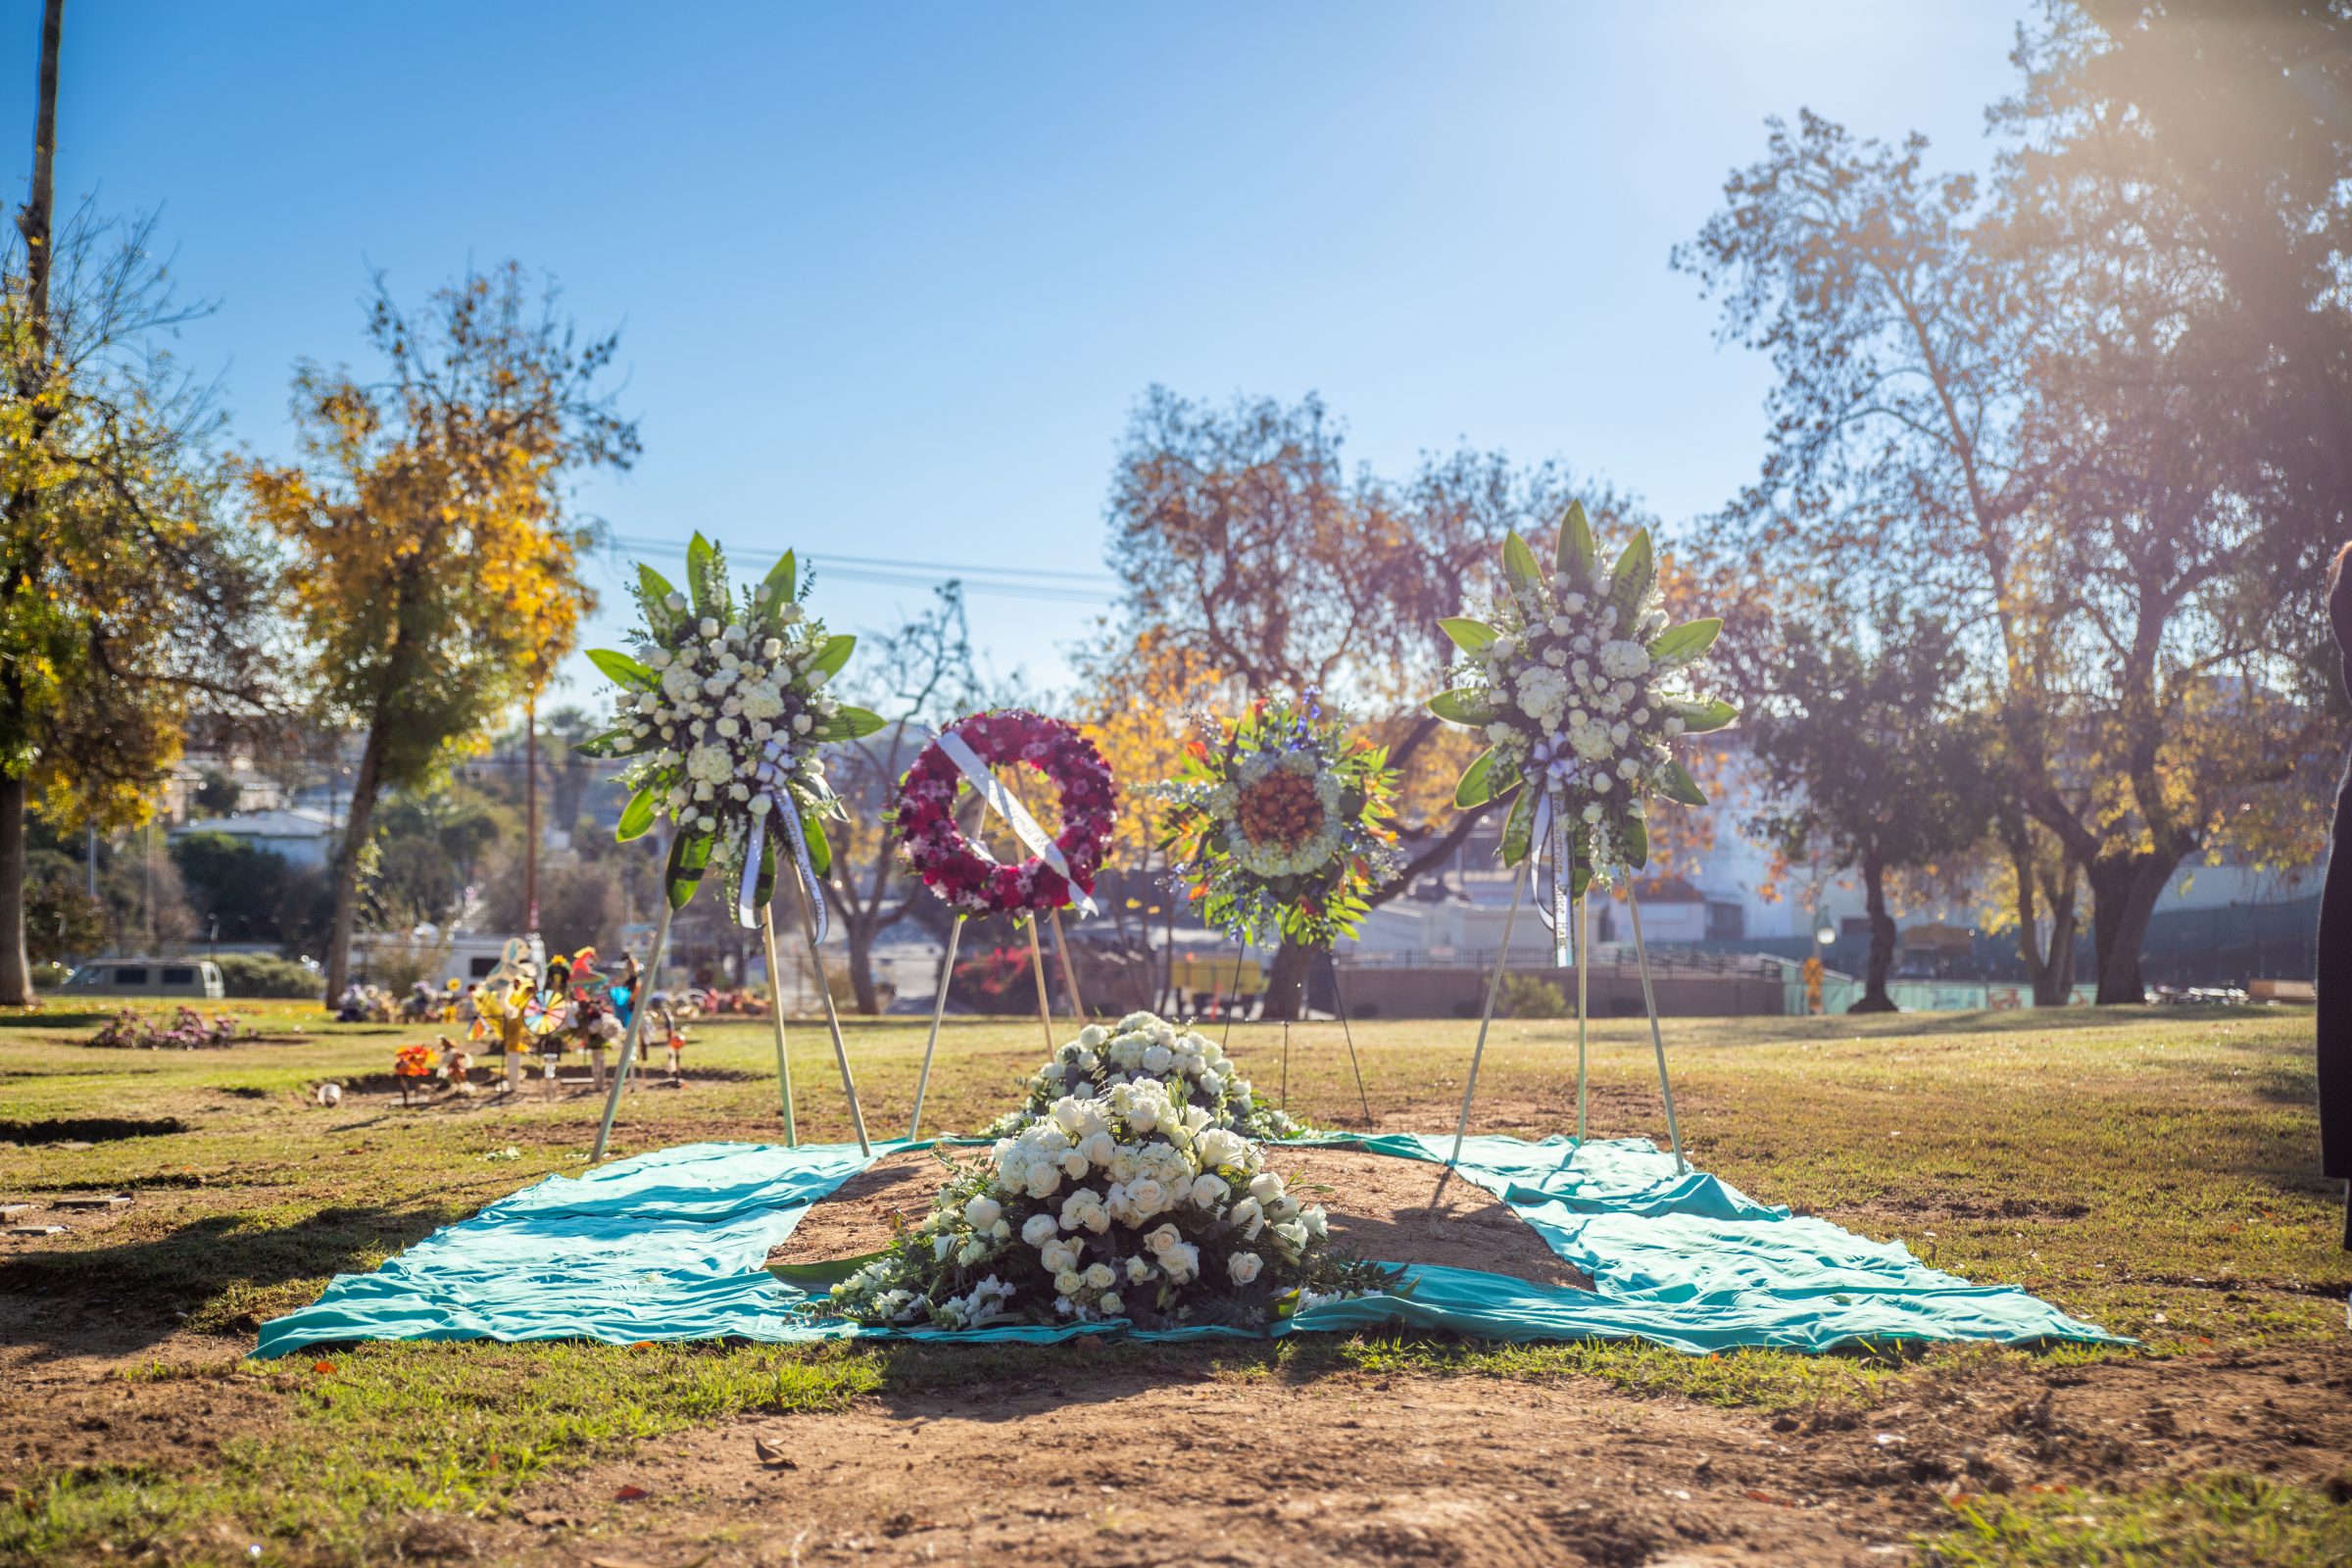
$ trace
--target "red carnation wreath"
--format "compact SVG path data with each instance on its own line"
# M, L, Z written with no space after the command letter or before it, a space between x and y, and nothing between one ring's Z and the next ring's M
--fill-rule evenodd
M1071 902L1071 883L1091 895L1115 815L1111 769L1095 745L1070 724L1026 711L1011 710L968 715L941 732L957 738L988 765L1025 763L1046 776L1057 790L1061 828L1054 841L1069 870L1066 878L1041 855L1007 865L965 836L954 814L964 773L938 739L926 747L901 781L893 816L907 862L931 890L961 914L1021 914L1058 909Z

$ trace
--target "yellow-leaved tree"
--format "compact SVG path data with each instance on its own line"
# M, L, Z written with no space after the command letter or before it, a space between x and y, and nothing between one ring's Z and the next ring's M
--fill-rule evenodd
M374 807L384 789L419 786L455 758L479 748L516 703L535 696L559 661L570 652L593 596L578 577L578 557L593 535L567 513L564 478L582 466L629 466L640 449L634 422L618 414L608 382L617 335L583 342L557 311L554 285L533 289L515 263L439 289L414 320L397 309L378 277L367 332L390 372L377 382L305 362L295 373L294 410L303 462L287 466L248 463L242 474L251 508L287 545L294 617L315 658L313 700L325 722L364 738L334 874L334 912L326 958L329 997L343 990Z
M53 0L43 14L32 181L0 264L0 1005L33 1003L24 933L27 808L61 827L132 825L145 817L176 756L191 708L250 711L260 687L253 621L263 573L220 515L217 465L209 446L219 422L203 384L188 379L165 351L168 333L202 309L181 306L154 251L152 220L109 221L85 206L55 226L53 170L61 9Z

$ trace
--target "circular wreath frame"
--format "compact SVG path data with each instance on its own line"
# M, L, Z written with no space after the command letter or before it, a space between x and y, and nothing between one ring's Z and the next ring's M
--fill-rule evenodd
M935 739L903 776L891 816L907 863L931 891L961 914L1004 913L1019 916L1060 908L1071 902L1071 884L1091 895L1116 814L1112 770L1093 742L1066 722L1016 709L970 714L941 732L956 735L991 766L1024 762L1045 775L1057 791L1061 827L1054 840L1070 869L1068 879L1036 855L1014 863L1001 862L965 835L954 816L963 774Z

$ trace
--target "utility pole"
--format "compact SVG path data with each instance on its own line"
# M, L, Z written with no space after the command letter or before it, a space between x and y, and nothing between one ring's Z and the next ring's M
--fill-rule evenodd
M535 937L540 927L538 889L539 839L537 791L538 773L538 741L536 723L536 695L534 691L526 700L525 837L524 893L526 935Z

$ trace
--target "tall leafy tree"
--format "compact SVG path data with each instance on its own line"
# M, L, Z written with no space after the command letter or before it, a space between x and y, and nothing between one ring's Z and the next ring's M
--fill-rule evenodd
M496 724L576 642L578 622L594 599L577 574L578 554L593 538L568 510L566 480L584 466L629 466L640 449L635 423L618 413L610 382L617 335L583 341L558 310L553 284L534 290L516 264L441 288L415 318L399 310L379 279L366 329L386 369L377 382L306 362L296 371L293 410L304 461L296 466L247 465L243 476L253 513L280 535L291 559L290 597L299 627L316 654L316 701L323 716L363 737L345 834L335 864L335 913L326 959L329 995L342 990L375 805L385 788L419 788L457 757L484 745Z
M184 721L197 704L248 709L262 690L254 618L264 571L221 520L212 442L220 423L206 387L185 377L167 351L170 332L201 309L182 305L154 250L152 220L109 221L84 205L60 227L55 221L54 154L63 6L53 0L43 9L32 182L0 263L0 1005L32 1002L25 944L26 811L35 806L58 827L129 825L143 819L179 750Z
M1795 860L1818 851L1824 866L1856 871L1862 881L1872 935L1864 993L1852 1011L1894 1010L1886 986L1898 940L1888 897L1891 878L1970 851L1990 827L1995 798L1987 724L1966 706L1967 661L1948 625L1936 617L1912 614L1884 598L1866 614L1857 615L1833 600L1791 614L1780 625L1768 697L1742 720L1763 771L1766 804L1750 826Z
M1123 632L1088 672L1099 695L1170 674L1204 685L1151 694L1167 710L1230 708L1252 694L1321 688L1362 718L1403 775L1405 872L1374 899L1389 900L1455 852L1484 810L1454 811L1450 786L1476 747L1420 708L1454 655L1439 624L1484 592L1503 534L1549 535L1575 492L1599 524L1634 527L1631 503L1601 487L1573 492L1567 475L1552 466L1521 469L1499 455L1464 451L1428 460L1406 480L1393 483L1346 466L1343 429L1314 396L1290 405L1262 397L1210 408L1154 387L1134 412L1114 475L1109 509L1109 562L1124 583ZM1268 1016L1292 1016L1314 953L1286 944L1269 972Z
M2237 408L2202 339L2181 328L2211 307L2216 270L2146 258L2149 192L2128 179L2083 177L2057 191L2014 166L1990 201L1971 176L1932 173L1919 138L1890 149L1807 114L1795 129L1775 125L1763 161L1732 176L1725 208L1676 259L1723 300L1725 332L1770 353L1780 373L1763 475L1724 515L1718 535L1757 577L1786 572L1816 584L1862 582L1916 609L1947 613L1993 699L2016 889L2063 917L2044 925L2021 907L2021 940L2039 994L2063 979L2072 889L2080 878L2091 889L2100 1001L2140 1000L2139 951L2157 895L2187 855L2252 848L2249 794L2292 776L2308 744L2278 680L2294 651L2259 569L2266 513L2249 398Z

